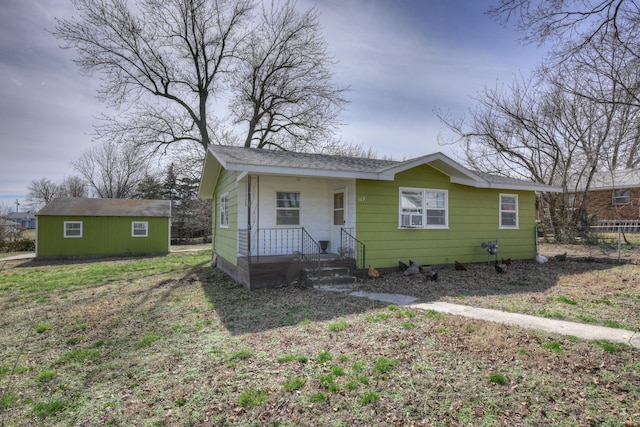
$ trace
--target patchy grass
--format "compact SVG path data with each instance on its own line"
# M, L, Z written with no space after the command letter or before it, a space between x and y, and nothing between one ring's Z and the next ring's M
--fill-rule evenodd
M400 425L410 426L457 425L514 426L541 425L635 425L640 413L640 352L634 348L601 340L594 342L459 317L380 304L369 300L292 286L249 293L209 266L210 253L180 253L164 257L44 263L35 261L9 262L0 275L0 426L37 426L99 425L284 426L311 425L344 426ZM519 272L504 283L505 288L484 288L484 296L470 288L452 291L452 297L467 295L463 302L495 307L502 304L522 313L560 313L564 318L589 320L593 323L618 322L620 326L637 327L640 313L638 266L612 266L571 273L571 261L566 262L555 284L540 289L533 274L517 265L503 276ZM441 271L441 282L429 283L433 288L442 285L448 273Z

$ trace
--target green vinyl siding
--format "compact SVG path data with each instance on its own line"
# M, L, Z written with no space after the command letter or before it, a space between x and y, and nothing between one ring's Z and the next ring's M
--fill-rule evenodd
M531 191L511 191L475 188L451 183L449 177L426 164L398 174L394 181L357 180L356 185L357 217L356 226L357 238L366 245L366 263L382 268L397 266L399 259L406 263L410 259L425 264L449 264L455 261L466 262L481 262L487 260L487 251L481 247L482 242L498 240L498 257L517 259L531 259L535 254L535 193ZM399 227L399 191L401 187L431 189L448 191L448 229L403 229ZM518 195L519 229L499 229L499 209L500 195L505 193Z
M238 172L228 171L222 170L214 191L212 203L212 213L213 233L212 240L213 250L220 256L232 264L237 266L238 240L238 202L237 181ZM228 227L220 227L220 196L226 193L228 196Z
M165 253L169 252L169 218L163 217L114 217L92 216L57 216L39 215L38 219L37 236L37 253L38 257L55 256L70 256L132 254ZM82 238L64 238L64 225L65 221L82 221ZM132 222L148 222L148 237L132 237Z

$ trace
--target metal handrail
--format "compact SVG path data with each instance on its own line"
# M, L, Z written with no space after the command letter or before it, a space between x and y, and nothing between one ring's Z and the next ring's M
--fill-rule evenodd
M366 249L365 245L351 234L345 229L341 227L341 243L340 256L343 258L347 258L354 259L356 267L356 269L365 269L365 259L366 261L365 253Z
M313 239L309 233L302 226L301 231L302 236L301 241L300 255L302 259L310 263L311 268L315 270L319 269L321 247L319 243Z

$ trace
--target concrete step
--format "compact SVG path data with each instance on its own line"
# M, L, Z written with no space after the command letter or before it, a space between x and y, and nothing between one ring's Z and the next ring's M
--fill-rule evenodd
M334 266L328 265L330 266L322 266L317 269L310 269L306 268L302 270L305 277L313 276L317 277L321 277L343 275L349 275L349 268L344 266Z
M323 276L305 276L305 283L310 286L315 287L331 285L338 285L351 284L356 282L356 277L352 275L345 275L337 274L339 275Z

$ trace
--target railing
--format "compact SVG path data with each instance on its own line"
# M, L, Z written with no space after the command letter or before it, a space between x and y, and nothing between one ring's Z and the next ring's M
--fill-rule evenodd
M248 229L238 229L238 251L239 255L249 258L250 263L255 256L256 261L262 256L276 256L289 255L300 258L302 260L317 264L320 256L320 247L319 243L315 241L303 227L298 228L265 228L250 232Z
M256 234L256 241L252 243L252 254L263 255L290 255L300 251L302 243L301 228L260 228Z
M597 225L602 231L609 232L618 232L618 230L622 230L624 232L636 233L640 232L640 220L598 220Z
M365 269L365 245L346 230L347 229L341 228L341 245L339 251L341 258L355 259L356 269Z
M304 228L301 228L302 239L301 250L301 258L306 261L310 263L311 268L317 270L319 266L320 258L320 246L318 242L316 242Z

